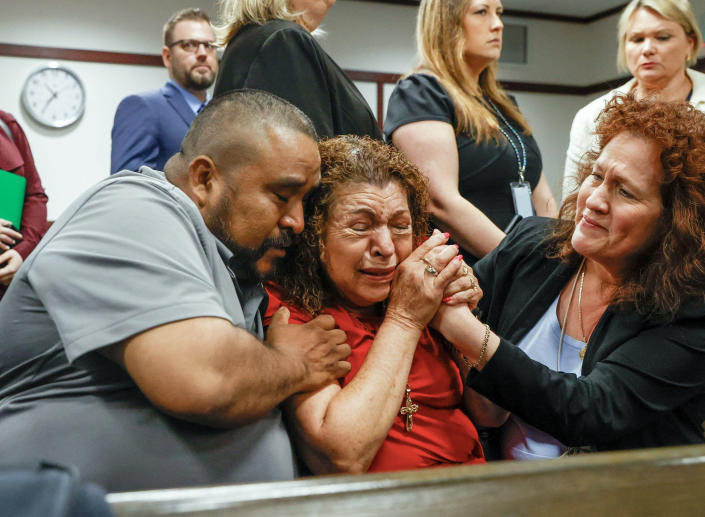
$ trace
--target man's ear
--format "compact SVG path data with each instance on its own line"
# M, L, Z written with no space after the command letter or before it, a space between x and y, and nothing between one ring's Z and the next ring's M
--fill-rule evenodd
M215 192L218 188L218 183L220 180L220 175L216 165L212 159L206 155L199 155L190 162L188 169L188 181L189 189L192 194L192 198L196 203L199 208L207 206L212 200Z
M171 68L171 50L165 44L162 48L161 55L163 64L170 72Z

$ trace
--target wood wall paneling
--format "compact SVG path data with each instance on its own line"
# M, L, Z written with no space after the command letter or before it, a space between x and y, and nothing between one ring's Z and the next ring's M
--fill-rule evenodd
M46 47L0 43L0 56L62 60L147 66L162 66L162 60L160 55L156 55L76 49ZM515 81L502 81L503 87L510 91L523 92L581 96L594 94L609 90L626 81L626 76L585 86ZM383 119L384 85L396 83L401 76L400 74L355 70L345 71L353 81L376 83L377 101L376 111L379 121ZM700 58L694 69L705 72L705 58Z
M0 56L52 59L87 62L119 64L150 66L162 66L162 60L161 55L157 55L103 51L34 46L3 43L0 43Z

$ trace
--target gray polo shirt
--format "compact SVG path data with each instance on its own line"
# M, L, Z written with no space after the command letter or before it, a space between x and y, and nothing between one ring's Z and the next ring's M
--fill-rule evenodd
M181 421L155 410L122 368L95 351L161 324L196 317L220 317L263 338L260 307L266 295L260 285L239 284L227 265L232 253L209 232L196 206L181 190L166 181L163 174L144 167L138 173L124 172L101 182L82 195L61 215L18 272L0 305L0 465L40 459L76 465L84 477L114 491L222 483L291 479L294 475L293 453L278 410L252 424L229 430L218 430Z

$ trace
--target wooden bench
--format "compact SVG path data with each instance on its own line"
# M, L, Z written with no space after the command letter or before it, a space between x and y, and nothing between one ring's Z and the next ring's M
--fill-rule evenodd
M109 494L108 499L118 517L173 515L188 517L263 516L325 516L334 515L361 516L484 517L568 516L572 517L653 516L701 517L705 515L705 445L593 454L537 462L500 462L479 466L464 466L380 474L312 477L290 482L262 483Z

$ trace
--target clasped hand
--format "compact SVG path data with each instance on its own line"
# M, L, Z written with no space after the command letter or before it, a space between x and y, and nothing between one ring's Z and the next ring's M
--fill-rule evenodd
M22 240L22 235L11 228L11 222L0 218L0 284L8 286L23 262L21 255L16 251L11 249L18 241Z
M321 315L302 325L294 324L289 324L290 311L285 307L281 307L273 316L268 329L265 342L285 355L284 360L290 361L293 367L298 367L302 370L298 376L300 382L297 391L312 391L347 374L351 368L350 363L344 360L351 354L351 348L346 342L346 334L341 330L335 328L335 322L332 316L326 315Z
M22 234L12 229L12 223L9 221L4 219L0 219L0 252L6 251L12 248L17 242L22 240L23 237Z
M474 308L481 298L482 294L470 268L464 263L459 255L457 246L447 245L448 235L434 230L433 234L404 260L397 268L397 272L393 281L387 311L387 316L403 323L420 328L425 327L437 311L442 301L451 304L469 304Z

